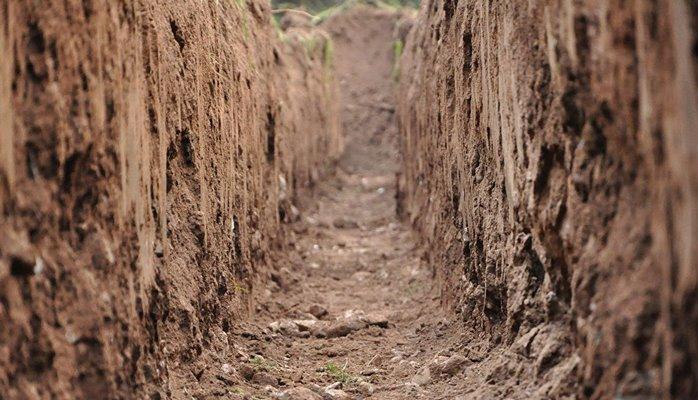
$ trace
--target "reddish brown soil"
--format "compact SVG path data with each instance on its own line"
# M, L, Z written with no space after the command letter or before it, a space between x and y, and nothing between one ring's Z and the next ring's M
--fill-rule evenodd
M330 68L323 64L324 35L304 31L303 35L318 45L311 49L294 36L282 43L271 28L269 4L255 1L108 1L0 1L0 314L0 398L167 398L192 379L213 332L228 330L247 311L247 292L255 277L266 279L270 250L280 245L279 222L293 213L289 201L341 152L336 92Z
M224 336L230 350L208 354L198 373L202 378L187 387L187 393L206 399L224 394L233 398L328 399L358 398L395 399L464 399L503 398L522 399L560 397L573 392L571 372L578 363L573 359L558 363L558 354L571 345L555 325L541 326L509 348L502 348L440 306L441 290L425 260L426 249L408 226L396 219L395 185L396 143L393 114L392 54L401 14L359 7L333 18L325 24L334 40L337 77L344 88L342 118L349 140L335 177L318 185L312 201L308 201L302 211L302 220L291 226L288 243L290 251L280 257L270 285L257 291L255 314ZM369 319L385 319L379 324L350 328L364 313ZM310 314L317 305L329 312L318 319ZM360 62L367 53L373 61L369 66ZM450 359L452 369L442 367Z
M300 12L282 20L283 33L272 30L269 5L258 0L81 2L0 0L0 55L0 118L0 399L279 399L283 400L426 399L694 398L698 396L696 306L697 149L692 130L696 124L695 9L680 1L635 2L550 0L542 2L425 1L416 20L407 12L357 6L326 20L318 30ZM396 39L407 43L400 64L393 59Z
M684 1L629 2L625 1L426 1L408 38L401 71L399 115L405 176L405 210L430 248L429 259L447 290L443 299L469 324L506 348L539 329L553 330L559 348L546 365L579 361L576 371L578 397L605 398L698 398L698 268L698 170L696 54L696 6Z

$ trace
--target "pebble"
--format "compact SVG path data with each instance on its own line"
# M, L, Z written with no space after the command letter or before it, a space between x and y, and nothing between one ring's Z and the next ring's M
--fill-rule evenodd
M342 229L354 229L358 228L358 223L355 221L344 218L338 218L333 221L333 225L335 228Z
M457 355L453 355L440 365L440 373L448 375L453 375L459 372L469 361L468 359L460 355L456 354Z
M230 364L226 363L224 363L221 368L223 372L227 374L231 373L233 369L232 368Z
M300 387L296 388L292 388L282 392L278 392L275 394L275 398L281 400L322 400L322 396L305 387Z
M384 314L380 313L370 313L363 318L366 323L371 326L378 326L382 328L387 328L389 324L389 320Z
M351 318L337 321L328 328L326 334L327 338L333 338L345 336L353 332L367 327L367 325L362 319L358 318Z
M369 396L373 394L375 390L374 386L371 383L361 380L357 385L359 389L364 395Z
M266 385L274 387L278 386L278 378L274 377L268 373L261 371L259 371L254 373L252 380L252 382L256 383L260 385Z
M321 305L317 304L314 304L309 307L308 312L317 318L321 318L326 315L328 314L328 312L326 308Z
M352 400L352 397L347 393L340 389L326 389L324 392L324 399L329 400Z
M294 321L288 320L282 320L280 321L275 321L269 324L268 328L269 327L273 332L280 333L287 336L303 336L307 337L309 334L302 334L301 329L299 329L299 325Z
M313 319L314 320L295 320L293 321L296 325L299 330L302 331L309 331L316 325L318 321Z
M241 377L242 377L246 380L252 380L253 376L255 375L255 371L254 368L249 365L244 364L246 365L242 365L239 369L239 373Z
M411 382L417 385L421 386L425 385L431 381L431 372L429 367L428 366L424 366L413 376Z
M365 376L369 376L382 373L381 372L381 370L377 368L371 368L373 369L369 369L361 371L360 374Z

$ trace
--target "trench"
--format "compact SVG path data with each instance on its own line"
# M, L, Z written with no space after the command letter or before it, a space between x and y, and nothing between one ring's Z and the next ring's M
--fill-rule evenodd
M225 399L334 400L361 399L692 399L698 397L698 275L695 268L698 240L698 145L694 133L698 111L696 8L687 1L587 1L495 2L424 0L417 11L399 2L347 1L311 14L263 0L165 1L160 0L0 2L0 399Z

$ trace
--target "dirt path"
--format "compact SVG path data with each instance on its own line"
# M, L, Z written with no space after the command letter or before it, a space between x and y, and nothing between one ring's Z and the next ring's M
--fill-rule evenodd
M239 387L246 392L282 398L300 398L303 391L312 399L311 390L332 398L375 394L379 398L409 389L403 382L409 381L412 371L403 365L419 353L418 332L422 326L446 323L438 321L441 315L431 295L431 282L426 269L421 267L419 252L410 231L395 220L392 181L392 176L370 175L340 175L320 188L317 205L293 228L297 235L293 265L274 276L275 283L264 292L257 309L255 323L244 325L236 332L242 340L239 356L244 363L237 373L248 379Z

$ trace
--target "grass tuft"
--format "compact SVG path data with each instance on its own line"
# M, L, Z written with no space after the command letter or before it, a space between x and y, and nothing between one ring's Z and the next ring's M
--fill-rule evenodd
M323 52L323 64L326 68L330 68L333 66L334 50L333 43L331 38L327 37L324 43Z
M250 363L258 370L263 370L268 372L278 370L280 366L276 362L268 360L263 357L259 355L255 355L249 359Z
M340 382L344 384L354 384L360 381L358 377L346 371L345 368L340 367L332 363L328 363L320 370L325 373L331 377L336 381Z
M393 64L392 77L395 82L399 81L400 75L400 67L399 62L403 52L404 48L404 44L402 40L398 39L393 43L394 57Z

